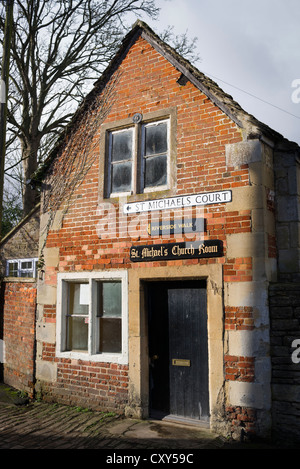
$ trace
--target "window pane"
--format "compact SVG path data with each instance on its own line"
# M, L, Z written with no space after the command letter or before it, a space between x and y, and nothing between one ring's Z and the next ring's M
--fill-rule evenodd
M121 282L107 281L109 282L99 282L98 287L98 306L99 326L99 351L103 353L120 353L122 350L122 339L121 341L122 334L121 332L122 326L121 316L122 312L122 289Z
M104 353L121 353L121 318L100 318L100 351Z
M11 262L7 265L9 265L8 272L9 276L18 276L18 262Z
M71 283L69 285L69 310L68 315L88 315L88 292L89 284Z
M145 155L152 155L160 153L164 153L167 152L167 123L160 123L162 124L146 126L145 129Z
M112 191L113 193L130 191L131 189L131 175L132 169L131 162L128 162L124 163L120 163L112 165Z
M87 351L88 349L88 327L87 318L73 316L68 318L68 333L67 348L68 350Z
M20 273L20 277L28 277L32 278L33 276L33 271L26 271L28 272L24 271L21 271Z
M121 317L121 282L104 282L101 284L102 288L102 300L103 298L102 316L113 317Z
M21 269L32 269L32 261L22 261L21 264Z
M67 350L75 350L88 351L88 328L89 298L89 285L85 283L68 283L68 299L67 322Z
M165 155L158 156L145 159L145 187L151 187L156 186L163 185L167 184L167 156Z
M132 157L132 130L128 131L118 132L112 134L112 140L111 159L113 162L131 159Z

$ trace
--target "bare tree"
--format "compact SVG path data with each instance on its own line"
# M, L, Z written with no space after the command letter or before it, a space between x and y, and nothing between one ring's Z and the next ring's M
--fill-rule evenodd
M175 51L187 59L194 63L200 60L200 57L197 51L196 46L198 39L197 37L190 38L188 34L188 29L184 33L178 34L174 34L174 27L170 24L160 35L161 39L167 43L172 44Z
M11 57L7 125L6 172L10 178L21 181L24 216L35 206L38 194L27 183L53 145L61 131L66 127L78 105L115 54L126 31L126 22L130 14L130 27L135 17L146 15L152 19L157 19L159 11L154 0L14 0L14 14L11 44ZM191 59L199 58L194 54L196 37L190 42L186 33L177 37L170 26L162 35L164 40L172 42L176 50ZM4 9L0 14L0 41L3 41L3 36L5 16Z
M105 65L111 60L124 34L124 23L127 14L148 15L152 18L156 18L158 13L154 0L15 0L11 50L10 81L7 119L8 119L7 165L12 173L12 169L17 166L18 161L22 161L23 193L23 214L28 213L36 202L36 192L25 183L37 168L44 155L56 138L60 130L66 126L74 111L74 103L81 101L90 84L98 78ZM0 16L0 31L4 32L4 11Z

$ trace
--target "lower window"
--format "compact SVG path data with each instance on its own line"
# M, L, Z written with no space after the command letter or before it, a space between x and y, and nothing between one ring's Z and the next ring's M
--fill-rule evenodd
M99 361L116 361L122 363L127 363L127 272L117 272L115 273L95 274L91 273L87 276L70 274L59 274L58 285L58 303L57 354L64 357L68 356Z
M18 259L8 260L6 263L6 275L10 277L24 277L35 278L36 276L37 263L38 259L34 258L30 258L26 259Z

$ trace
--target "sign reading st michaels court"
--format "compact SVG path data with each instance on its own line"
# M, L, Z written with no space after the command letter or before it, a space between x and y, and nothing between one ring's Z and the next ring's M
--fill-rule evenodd
M130 260L133 262L139 262L163 260L169 260L190 259L197 258L220 257L223 255L223 244L221 240L209 240L205 241L170 243L151 245L132 246L130 250Z
M123 210L125 214L138 213L157 210L165 210L169 209L171 210L179 208L185 208L194 206L214 204L232 202L232 194L231 190L224 190L226 191L211 192L193 195L172 197L173 198L159 199L131 203L127 204L124 204Z

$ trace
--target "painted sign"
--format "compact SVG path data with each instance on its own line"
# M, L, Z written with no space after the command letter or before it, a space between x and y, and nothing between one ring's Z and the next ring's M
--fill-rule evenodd
M232 201L232 194L231 190L225 190L227 191L222 191L205 193L193 195L185 196L181 196L163 199L159 199L146 201L136 202L123 205L123 212L127 214L145 212L159 210L165 210L169 209L172 210L178 208L183 208L202 205L216 204L221 203L227 203Z
M188 242L170 243L151 245L133 246L130 250L130 260L134 262L139 262L163 260L174 260L183 259L202 258L221 257L223 254L223 244L221 240L209 240L207 241Z
M157 222L149 223L147 229L148 234L152 236L158 235L179 234L204 232L204 218L193 218L191 219L168 220Z

